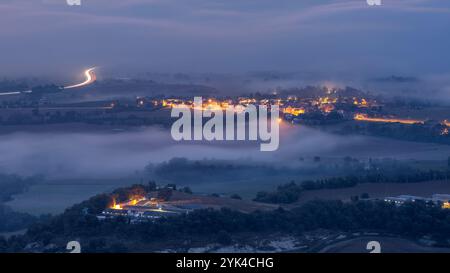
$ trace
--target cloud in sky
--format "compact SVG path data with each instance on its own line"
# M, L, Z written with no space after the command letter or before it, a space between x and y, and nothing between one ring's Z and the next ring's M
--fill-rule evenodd
M446 73L450 71L448 62L450 39L447 34L450 29L450 2L434 0L383 0L382 7L369 7L364 0L179 0L82 0L82 7L69 7L64 0L3 0L0 6L0 26L2 61L0 73L5 74L31 73L35 74L61 72L61 67L74 70L91 65L98 65L117 70L138 71L243 71L268 69L314 71L334 73L348 72L353 73Z

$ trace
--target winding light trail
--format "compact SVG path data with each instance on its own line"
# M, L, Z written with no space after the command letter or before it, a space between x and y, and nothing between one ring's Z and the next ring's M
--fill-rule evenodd
M21 91L18 91L14 92L10 92L0 93L0 96L11 95L17 95L23 93Z
M63 89L71 89L86 86L91 84L97 80L95 72L94 74L95 67L91 68L90 68L84 71L84 76L85 74L86 79L84 82L73 85L71 85L63 87ZM25 93L32 93L32 90L27 90L23 91L19 91L9 92L0 93L0 96L13 95L17 95Z
M86 79L84 82L77 84L63 87L63 89L71 89L86 86L91 84L96 81L96 75L94 72L95 67L87 69L84 73L86 78Z

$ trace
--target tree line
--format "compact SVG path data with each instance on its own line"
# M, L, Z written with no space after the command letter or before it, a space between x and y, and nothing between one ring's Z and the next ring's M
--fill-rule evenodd
M312 180L306 180L299 183L292 182L278 186L276 190L272 192L262 191L257 193L254 201L269 203L282 204L294 203L298 200L302 192L302 191L324 189L332 189L353 187L362 183L414 183L441 180L447 180L450 176L450 170L429 170L425 171L419 170L411 170L403 172L392 173L381 170L370 170L359 176L353 175L342 177L335 177Z

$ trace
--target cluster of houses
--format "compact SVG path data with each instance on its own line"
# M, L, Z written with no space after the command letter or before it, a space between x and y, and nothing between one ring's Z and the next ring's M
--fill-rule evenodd
M144 197L137 200L133 200L120 204L114 204L110 207L104 210L101 214L97 215L98 220L103 220L120 216L129 218L132 222L136 222L155 219L171 216L186 214L195 209L203 208L203 206L199 204L172 204L156 198L148 198Z
M441 206L444 209L450 209L450 194L433 194L431 198L428 198L410 195L401 195L394 197L388 197L384 198L385 203L386 202L393 203L397 205L401 205L407 202L423 201L424 202L431 202Z

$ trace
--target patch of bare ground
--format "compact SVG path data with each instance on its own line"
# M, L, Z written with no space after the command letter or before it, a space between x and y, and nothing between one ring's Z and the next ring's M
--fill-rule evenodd
M273 210L279 207L278 205L255 202L253 201L236 199L225 197L205 196L201 195L189 194L182 192L177 191L173 191L171 196L169 200L165 203L173 205L198 205L202 207L206 207L216 209L227 208L238 211L242 212L247 213L258 210L265 211L269 210ZM153 193L153 197L156 197L157 192Z

